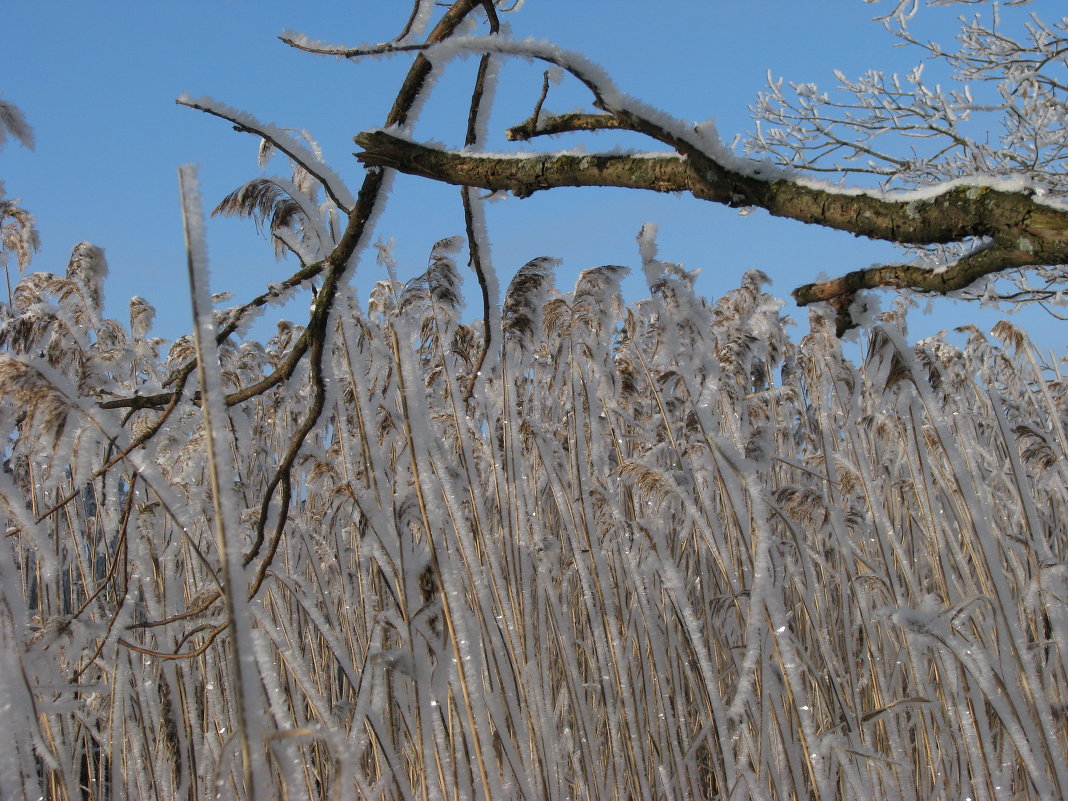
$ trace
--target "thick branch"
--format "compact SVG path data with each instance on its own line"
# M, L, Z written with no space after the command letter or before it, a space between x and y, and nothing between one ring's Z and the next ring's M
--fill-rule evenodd
M426 147L380 130L357 135L356 142L364 151L356 155L365 165L389 167L435 180L528 196L540 190L566 186L614 186L666 192L689 191L694 197L734 207L747 206L763 208L773 215L864 236L907 245L946 244L983 236L993 243L939 274L916 266L889 266L860 271L834 281L800 288L794 295L801 304L832 298L862 288L886 286L944 293L966 286L982 276L1010 268L1068 263L1068 213L1039 203L1029 194L978 185L951 184L937 194L897 198L861 192L839 191L785 178L778 171L763 177L757 164L744 173L703 153L632 155L553 154L507 157L475 155Z
M569 186L610 186L672 192L691 191L695 180L683 158L669 154L652 156L560 154L527 156L511 158L465 154L426 147L379 130L356 135L355 142L365 150L356 157L367 166L391 167L406 173L452 184L477 187L494 191L510 191L520 197L527 197L540 190Z

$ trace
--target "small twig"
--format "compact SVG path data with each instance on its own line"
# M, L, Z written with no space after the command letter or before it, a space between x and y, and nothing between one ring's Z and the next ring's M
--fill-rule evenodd
M411 32L418 16L421 5L421 0L413 0L412 10L406 23L400 34L391 41L395 42L399 42L405 39Z
M591 132L601 130L629 130L630 128L617 117L610 114L582 113L572 113L557 115L551 115L543 119L537 117L538 109L527 121L506 130L506 137L511 141L527 141L537 136L547 136L575 132Z
M340 269L332 268L327 276L322 289L317 297L311 320L301 337L306 343L305 348L311 351L311 377L315 390L311 409L292 439L285 455L265 489L256 528L256 539L242 561L246 568L257 556L265 538L265 528L271 500L277 487L283 482L282 502L276 532L275 540L279 539L288 512L289 498L289 473L295 463L305 439L315 427L325 405L326 388L323 366L327 321L337 293ZM262 575L277 546L277 541L260 568L260 575L254 583L253 593L262 581Z
M137 645L123 638L118 638L118 643L129 649L142 654L165 660L192 659L203 655L218 636L229 627L229 622L225 622L212 628L208 638L193 650L188 652L166 652Z
M103 591L111 582L117 571L120 553L124 552L130 515L132 509L134 493L134 486L138 477L135 475L127 492L123 504L123 508L119 531L119 538L116 544L115 553L105 575L96 590L86 599L71 619L76 619L82 615L89 606Z
M479 375L485 364L493 339L491 320L491 305L493 301L490 297L488 282L482 263L479 237L474 224L474 214L473 203L477 201L471 197L475 189L468 187L461 187L461 193L470 258L470 264L478 279L483 301L483 346L476 366L465 390L465 400L470 400Z
M334 192L330 182L305 159L301 157L295 148L287 145L282 141L257 127L251 125L246 121L241 121L218 108L204 105L191 98L182 96L175 101L178 105L185 106L231 122L234 126L234 130L255 135L271 143L275 148L317 180L323 188L328 197L345 213L349 214L351 210L346 203Z
M476 366L465 390L465 401L470 399L493 342L493 328L491 320L491 308L496 299L490 297L489 282L483 265L481 233L475 223L473 188L463 186L460 191L464 214L469 253L469 262L477 277L483 300L483 346ZM478 143L478 123L485 89L485 85L492 58L488 52L481 56L475 84L470 102L465 143L470 148ZM500 28L491 3L487 0L484 4L490 17L491 31L496 34Z
M112 581L117 571L121 553L124 563L128 552L126 546L128 528L136 479L136 474L127 493L124 506L119 539L116 545L114 557L106 575L99 586L83 604L72 619L78 618ZM71 678L75 683L94 663L104 648L117 622L119 613L126 602L128 585L128 570L127 570L123 587L117 594L119 599L117 607L109 619L106 632L100 639L93 652L81 667L77 668Z
M160 627L196 616L208 610L222 595L221 589L217 589L202 596L200 602L195 606L175 615L157 620L134 623L126 625L127 630L143 629Z
M297 50L316 55L325 55L351 59L369 56L384 55L393 53L418 52L426 50L431 46L425 43L406 45L397 45L392 42L369 47L351 48L320 46L310 45L284 34L278 37L281 41Z

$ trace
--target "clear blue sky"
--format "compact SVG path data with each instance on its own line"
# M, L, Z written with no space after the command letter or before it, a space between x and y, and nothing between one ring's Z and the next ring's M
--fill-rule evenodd
M110 314L124 320L127 298L142 294L158 307L156 333L170 339L190 328L175 169L185 162L199 163L205 203L210 208L230 190L258 174L255 138L232 131L226 123L173 103L178 94L208 95L281 126L308 129L353 191L363 174L352 156L354 133L381 125L409 62L407 57L351 63L294 52L275 38L285 28L331 42L353 44L390 39L407 18L408 3L341 0L185 0L181 2L40 0L29 3L3 2L4 41L0 93L21 108L36 131L37 148L31 153L11 142L0 154L0 178L37 218L44 246L30 269L63 272L72 245L86 239L104 248L112 271L107 289ZM765 84L767 72L832 88L834 68L854 76L870 68L905 71L919 56L898 47L871 17L890 3L872 5L856 0L530 0L519 13L504 15L517 37L535 36L585 53L614 76L621 89L683 119L715 120L726 140L750 127L747 108ZM503 286L524 262L539 255L564 258L557 285L569 289L579 270L612 262L635 269L625 288L630 300L643 295L635 236L644 221L659 224L662 257L702 271L698 289L713 297L736 285L745 269L760 268L774 279L773 291L784 298L798 284L896 257L887 246L754 213L748 217L683 196L590 189L560 190L491 205L488 212L495 267ZM396 238L402 278L421 272L435 240L464 232L456 189L399 176L376 235ZM293 264L276 264L270 246L247 220L213 220L208 232L214 291L233 290L237 303L292 272ZM416 136L461 146L474 61L451 64L420 120ZM500 130L527 117L540 88L540 66L514 62L502 70L490 147L506 149ZM909 323L915 338L969 321L988 327L998 317L967 304L939 301L930 315L914 310ZM1042 345L1063 351L1064 326L1036 309L1016 317ZM362 297L381 273L370 253L356 274ZM585 97L562 87L546 104L552 110L570 110ZM944 23L942 39L951 39L954 19L969 6L925 11ZM603 141L590 137L550 142L551 148L603 146ZM1051 17L1059 11L1056 0L1041 0L1026 8ZM473 315L480 304L470 283L467 300ZM806 315L789 302L788 310L798 321ZM285 166L275 161L266 172L280 175Z

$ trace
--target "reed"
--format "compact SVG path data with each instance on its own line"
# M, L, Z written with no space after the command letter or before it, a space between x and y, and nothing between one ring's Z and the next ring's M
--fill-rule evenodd
M795 344L759 272L713 303L694 294L689 274L646 253L649 298L624 305L616 266L586 271L571 292L554 291L550 263L536 259L517 273L504 300L495 367L476 384L482 326L464 323L451 242L443 242L418 280L379 282L364 303L342 292L331 320L321 394L327 410L280 482L278 469L319 395L308 369L227 411L206 431L193 376L171 406L109 412L96 401L157 388L190 360L193 344L181 339L164 356L148 333L149 306L135 302L129 329L99 314L98 269L24 278L0 328L0 417L9 441L0 487L8 523L0 574L1 676L9 742L0 752L0 795L7 799L250 799L242 765L242 739L266 767L260 793L287 799L933 799L1060 799L1068 795L1067 388L1063 374L1008 323L957 348L940 338L909 344L899 310L884 315L857 363L844 357L830 319L813 313L808 334ZM237 684L209 469L238 477L224 492L238 507L227 535L247 557L249 588L240 660L253 687ZM220 345L218 381L226 392L253 384L281 367L302 330L283 323L271 341Z

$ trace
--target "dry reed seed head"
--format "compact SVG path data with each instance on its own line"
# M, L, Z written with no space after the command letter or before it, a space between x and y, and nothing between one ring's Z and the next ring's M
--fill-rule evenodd
M433 300L448 307L463 307L463 299L460 291L461 279L452 254L458 253L464 242L463 237L455 236L441 240L435 244L431 257L431 262L426 274L427 285Z
M274 145L266 138L261 138L258 146L257 157L257 162L260 169L264 169L276 151Z
M33 436L55 449L68 427L68 417L73 412L66 394L56 387L36 368L19 359L0 353L0 403L10 404L24 416L24 424Z
M455 454L462 454L466 431L462 431L455 414L447 411L441 411L432 415L432 419L438 424L437 429L447 447L448 452Z
M95 371L93 362L102 357L111 362L120 357L116 354L107 355L109 340L125 334L116 326L102 324L97 313L90 315L85 312L83 291L74 282L43 273L36 273L24 278L14 290L15 302L0 319L0 347L8 347L13 353L43 357L53 367L84 381ZM89 334L102 327L103 342L93 342Z
M368 313L376 322L381 323L387 318L394 313L398 296L403 289L403 284L397 281L387 280L379 280L373 287L369 296Z
M292 181L298 191L308 199L312 204L317 203L320 193L320 180L294 162L292 171Z
M129 351L130 343L126 329L118 321L111 319L102 319L96 328L96 340L91 347L95 355L113 362L121 361L123 355Z
M379 444L383 444L392 435L397 435L399 431L393 415L390 410L380 403L377 408L377 431Z
M20 272L24 271L40 247L40 241L34 216L11 200L0 197L0 266L6 266L9 253L15 253L17 267ZM4 192L0 182L0 196Z
M639 373L628 356L621 351L617 351L615 355L615 371L619 378L619 393L621 397L633 400L639 393Z
M1030 346L1030 341L1025 332L1021 329L1009 321L1003 319L994 324L991 330L991 334L1001 342L1004 347L1011 348L1014 355L1018 355Z
M544 306L543 322L546 334L551 338L556 339L569 337L572 329L572 316L571 305L566 297L558 296L549 299Z
M1045 434L1028 425L1018 425L1011 430L1018 436L1017 444L1021 447L1021 455L1025 463L1043 470L1051 468L1063 456L1055 451L1053 445Z
M934 355L931 350L922 343L919 343L915 350L916 359L919 366L923 369L926 374L926 379L932 390L938 392L944 387L944 374L940 362Z
M66 277L69 285L64 286L58 282L53 292L59 300L61 305L71 309L77 320L89 328L100 318L103 308L103 294L104 280L108 273L107 263L102 249L87 242L81 242L74 247L66 272Z
M615 265L607 265L583 271L577 280L573 294L572 307L573 321L581 323L591 334L599 335L619 318L622 310L621 280L630 271L626 267Z
M481 333L470 325L462 324L457 326L453 333L453 337L450 346L450 352L460 359L466 369L465 373L460 377L464 377L477 366L483 345Z
M187 335L183 335L175 340L168 352L167 361L169 366L176 366L188 361L195 356L196 350L191 336Z
M745 443L744 452L745 457L757 465L763 466L766 470L769 466L769 460L774 452L773 430L771 426L756 426Z
M4 348L18 354L26 354L39 349L39 343L51 325L51 317L43 318L36 314L24 314L13 316L4 316L0 325L0 348Z
M770 310L779 308L781 304L762 290L763 285L771 283L769 277L761 271L753 269L746 271L738 288L731 289L715 301L711 308L712 327L718 332L724 330L730 331L734 327L747 325L747 321ZM772 327L767 326L767 332L771 333Z
M266 343L266 350L274 365L286 357L292 344L304 330L302 326L284 320L277 323L275 335Z
M279 206L289 205L291 216L295 202L271 178L258 178L250 181L228 194L212 211L212 215L239 215L252 218L260 230L267 223L269 231L274 228L274 222L279 216Z
M671 498L678 495L678 489L674 482L668 475L649 465L633 460L626 460L613 472L628 485L636 490L643 501L652 505L657 511Z
M262 374L269 366L269 356L263 345L258 342L242 341L231 357L234 369L251 375Z
M258 229L269 233L276 258L280 259L295 248L295 243L312 244L315 255L326 243L321 241L321 235L313 222L309 219L304 206L289 194L290 190L302 191L296 181L292 187L283 184L275 178L254 179L226 196L212 212L213 215L238 215L253 219ZM314 196L306 196L306 205L314 206Z
M813 487L803 487L795 485L788 485L775 490L773 497L781 509L800 525L823 527L829 519L830 511L825 494Z
M514 340L526 349L531 349L534 341L541 334L543 326L543 309L553 285L555 267L559 266L560 260L540 257L530 261L521 268L512 279L506 291L502 308L502 329L507 340Z
M16 309L21 312L25 312L35 305L47 303L49 293L48 287L58 279L50 273L31 273L26 275L17 283L12 292L12 298Z
M434 245L427 270L406 283L401 291L398 303L399 313L420 318L429 314L422 321L439 319L449 329L457 324L459 312L464 302L459 288L461 280L452 255L458 251L463 242L463 237L450 237L439 241Z

